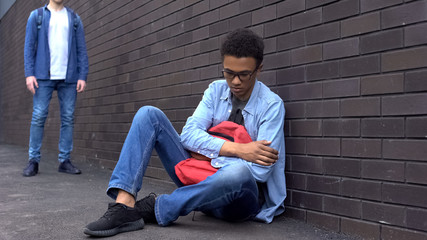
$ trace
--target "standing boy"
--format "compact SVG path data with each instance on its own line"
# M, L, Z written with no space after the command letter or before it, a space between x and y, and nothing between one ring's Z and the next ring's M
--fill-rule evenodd
M81 174L80 170L70 163L70 154L72 150L73 142L74 111L77 93L85 90L88 71L88 60L83 25L79 16L71 9L64 6L64 0L50 0L48 4L41 8L34 10L30 15L27 23L24 52L25 72L27 89L33 94L33 111L30 130L29 151L29 161L27 166L23 171L24 176L33 176L37 174L40 160L40 151L42 143L45 121L48 114L49 105L53 91L57 91L60 107L61 123L59 143L59 155L58 159L60 163L58 171L73 174Z

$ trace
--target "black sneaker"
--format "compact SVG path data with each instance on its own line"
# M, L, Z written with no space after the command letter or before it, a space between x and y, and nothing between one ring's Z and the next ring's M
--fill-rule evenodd
M28 163L27 167L23 170L23 176L27 177L34 176L38 173L38 163L34 160L30 160Z
M81 170L80 170L73 165L70 161L71 160L65 160L64 162L60 163L59 168L58 166L58 171L61 172L71 174L81 174Z
M132 208L120 203L110 203L106 212L100 219L87 225L84 230L84 233L91 236L102 237L106 237L115 235L122 232L133 231L141 229L144 227L144 221L141 217L140 212L135 209L137 208Z
M135 207L140 213L142 217L146 223L157 223L157 221L155 215L155 207L154 209L155 202L157 195L154 193L150 193L149 195L142 199L136 202Z

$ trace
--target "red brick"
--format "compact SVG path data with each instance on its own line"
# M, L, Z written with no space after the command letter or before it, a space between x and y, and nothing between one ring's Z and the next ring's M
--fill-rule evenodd
M339 115L339 101L335 100L327 100L329 101L324 101L318 102L320 101L307 102L306 105L306 114L307 118L317 118L334 117L338 117Z
M371 223L363 221L352 219L342 218L341 221L341 232L346 234L357 235L362 237L363 239L368 240L379 240L380 238L380 226L379 224Z
M378 98L354 98L350 99L347 99L341 100L341 116L349 117L352 116L379 116L380 114L380 99Z
M339 62L337 61L330 61L328 62L316 64L311 64L306 67L307 71L306 76L307 74L307 80L310 81L326 79L338 78L339 76Z
M323 46L323 55L325 60L341 58L354 56L359 55L360 44L359 43L359 38L345 38L347 39L325 43ZM362 49L363 51L363 47L362 45Z
M402 48L404 44L403 41L403 29L394 29L387 31L382 31L378 33L368 34L370 35L362 36L361 39L360 46L362 54L385 51L393 49Z
M419 47L417 48L412 48L391 52L381 54L381 70L385 72L410 69L423 67L427 67L427 63L423 60L427 58L427 47ZM402 61L403 58L406 61Z
M423 1L415 1L415 2L402 5L395 7L389 9L383 10L381 16L382 28L387 28L399 26L427 20L427 2Z
M292 51L291 57L291 61L292 65L297 65L306 63L317 62L322 60L322 46L320 45L314 45L316 46L311 46L298 49Z
M426 44L427 42L427 36L423 33L427 31L427 23L422 23L424 24L418 24L414 26L409 26L404 29L405 39L405 46L410 46Z
M319 120L294 120L292 121L291 122L291 136L295 137L302 136L321 136L322 134L322 122Z
M307 139L307 153L310 154L314 155L333 156L339 156L340 154L340 140L336 138L311 138Z
M369 179L374 179L394 181L398 181L403 182L404 180L404 176L405 168L404 163L400 162L384 161L385 160L378 161L369 160L365 161L362 161L362 178Z
M360 160L354 159L332 158L324 158L323 161L324 170L325 174L338 176L355 177L360 177L360 173L361 165Z
M323 94L324 98L331 98L344 97L359 96L360 94L360 79L358 78L351 78L349 79L343 79L331 81L327 81L323 82Z
M427 163L407 163L406 165L405 174L407 182L411 183L422 184L427 184L427 179L425 175L427 172Z
M362 219L369 220L369 221L378 222L389 225L395 225L404 227L406 224L405 220L406 211L405 207L386 204L370 202L362 202Z
M342 156L352 157L367 158L381 158L381 140L373 139L342 139L341 145L342 149Z
M322 158L318 157L300 156L292 156L291 165L292 166L290 170L296 172L317 173L323 173L323 163Z
M322 10L321 8L318 8L307 11L298 14L292 15L291 20L291 29L294 30L305 28L319 24L322 22Z
M286 180L287 188L289 189L293 189L306 190L306 174L301 174L289 172L286 172Z
M363 12L375 10L388 7L399 4L403 2L403 0L361 0L361 11Z
M323 18L325 22L327 22L335 20L340 19L359 14L359 0L342 0L335 3L323 7Z
M412 185L406 184L398 184L384 183L382 190L382 197L384 202L400 204L412 206L427 207L427 189L423 186Z
M419 240L423 240L427 239L427 235L425 232L415 231L403 228L399 228L388 226L382 226L381 231L382 240L383 239L392 239Z
M252 24L254 25L268 21L276 18L276 5L269 5L271 6L264 7L258 10L253 11L252 14Z
M377 181L373 181L353 179L344 179L342 182L342 195L348 197L364 199L380 201L381 199L381 182Z
M293 191L292 196L292 206L307 209L322 211L323 199L322 195L318 194L309 193L307 192Z
M345 198L337 197L325 196L324 199L324 211L326 212L350 217L359 218L361 217L361 202L362 201Z
M372 118L368 119L363 119L361 123L361 129L362 137L404 137L404 133L405 129L404 120L403 118Z
M409 208L407 211L407 227L413 229L424 231L427 229L427 210L423 209L421 209Z
M419 71L407 72L405 75L405 91L410 92L427 91L427 81L424 80L427 78L427 72L426 70L423 70Z
M340 72L341 76L347 77L348 76L353 76L369 74L379 73L381 68L380 63L380 57L377 55L371 55L367 56L364 56L355 58L351 58L347 60L342 60L340 63Z
M396 74L384 74L372 76L365 77L361 78L361 94L364 95L382 94L393 93L402 93L404 90L404 77L402 73L398 73Z
M337 195L339 194L340 182L340 178L336 177L316 176L309 175L306 177L307 185L307 190L311 192L324 193Z
M306 32L307 43L311 45L315 43L323 42L338 39L340 36L340 24L337 22L332 22L332 23L321 25L316 27L312 27L307 29Z
M322 213L307 211L307 223L312 224L321 228L334 231L339 233L340 225L340 221L339 217L333 215Z
M345 37L362 34L375 31L380 30L380 14L379 12L375 12L373 13L365 14L360 16L354 17L341 21L341 37Z
M279 1L281 2L277 4L277 8L278 14L277 14L279 18L285 16L292 15L301 11L304 11L305 9L305 3L304 1L296 0L290 0L286 1Z
M422 161L426 161L427 151L427 140L383 140L383 158L394 159L411 160Z
M345 119L339 120L331 119L327 119L323 120L323 132L324 136L333 137L333 136L338 137L355 137L360 136L360 121L357 119Z
M306 140L302 138L297 138L287 137L285 140L287 154L305 154L306 152Z

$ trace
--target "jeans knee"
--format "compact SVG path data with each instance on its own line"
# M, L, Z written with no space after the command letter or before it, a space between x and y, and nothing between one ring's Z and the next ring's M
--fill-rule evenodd
M73 115L64 115L66 116L61 116L61 126L73 126L74 122L74 118Z
M48 113L38 112L34 112L32 116L32 119L31 124L37 126L44 126L45 120L46 122L47 114Z
M140 121L146 119L151 119L155 118L160 114L162 114L162 111L159 109L153 106L142 106L137 112L134 117L134 121L138 122L142 122Z
M235 186L244 187L249 184L256 184L256 183L248 167L244 164L234 164L224 167L223 171L218 171L219 175L218 182L225 187L230 186Z

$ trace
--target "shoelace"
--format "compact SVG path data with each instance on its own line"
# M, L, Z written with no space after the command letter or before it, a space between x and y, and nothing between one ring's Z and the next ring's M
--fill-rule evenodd
M108 209L101 218L103 218L107 219L111 216L115 214L117 212L122 208L124 208L124 206L118 204L110 208L108 208Z

